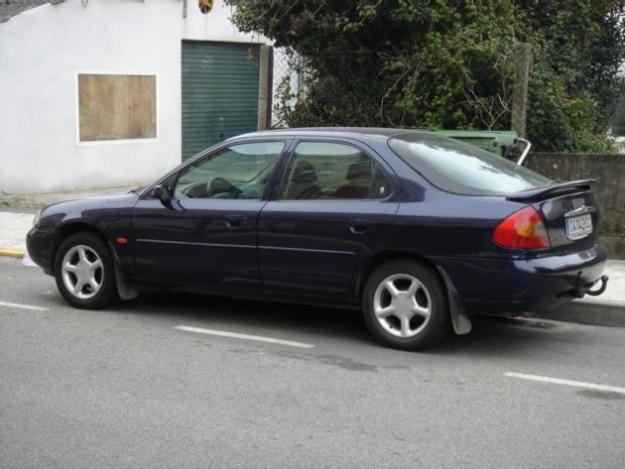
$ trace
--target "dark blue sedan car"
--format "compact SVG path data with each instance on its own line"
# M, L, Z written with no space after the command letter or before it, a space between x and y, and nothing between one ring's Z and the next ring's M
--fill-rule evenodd
M421 349L436 344L449 331L468 333L473 314L513 314L550 306L605 289L606 250L597 242L598 211L590 180L558 183L479 148L422 131L385 129L332 128L328 129L293 129L253 133L230 139L192 158L150 186L125 195L63 202L44 208L28 236L28 250L34 261L55 278L61 295L72 305L81 308L103 308L115 300L133 298L143 286L184 289L232 296L361 308L370 331L384 344L401 349Z

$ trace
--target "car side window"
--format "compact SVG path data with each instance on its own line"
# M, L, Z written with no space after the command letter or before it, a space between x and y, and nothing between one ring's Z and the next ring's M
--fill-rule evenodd
M273 169L281 154L284 147L284 142L257 142L233 145L205 158L186 168L179 174L174 191L174 197L178 199L198 198L205 199L257 199L261 198Z
M371 157L351 145L327 142L301 142L296 146L286 181L281 192L280 198L284 200L325 199L384 199L389 195L391 186L386 176Z

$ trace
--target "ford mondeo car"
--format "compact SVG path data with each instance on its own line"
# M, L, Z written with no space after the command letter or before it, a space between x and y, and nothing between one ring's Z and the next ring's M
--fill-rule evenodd
M33 260L55 279L60 293L68 303L79 308L104 308L116 300L133 298L145 287L190 290L228 296L360 308L370 332L385 345L402 349L421 349L438 343L447 332L468 333L474 314L511 315L555 305L586 294L601 294L608 279L602 275L607 255L597 236L599 213L590 180L556 182L474 146L421 131L385 129L332 128L266 131L237 136L198 154L147 187L122 195L63 202L43 208L27 238L28 250Z

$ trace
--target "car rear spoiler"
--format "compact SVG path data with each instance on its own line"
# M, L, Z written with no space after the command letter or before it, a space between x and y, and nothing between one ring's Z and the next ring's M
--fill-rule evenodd
M591 190L593 185L596 181L596 179L584 179L572 181L554 183L546 186L521 191L508 195L506 198L507 200L524 202L544 199L558 195L563 195L567 193L577 192Z

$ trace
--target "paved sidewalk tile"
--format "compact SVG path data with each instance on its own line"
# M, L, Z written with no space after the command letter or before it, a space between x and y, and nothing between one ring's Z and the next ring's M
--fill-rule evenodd
M34 215L26 213L19 213L0 211L0 248L26 251L26 243L25 238L27 233L30 229L32 227Z

